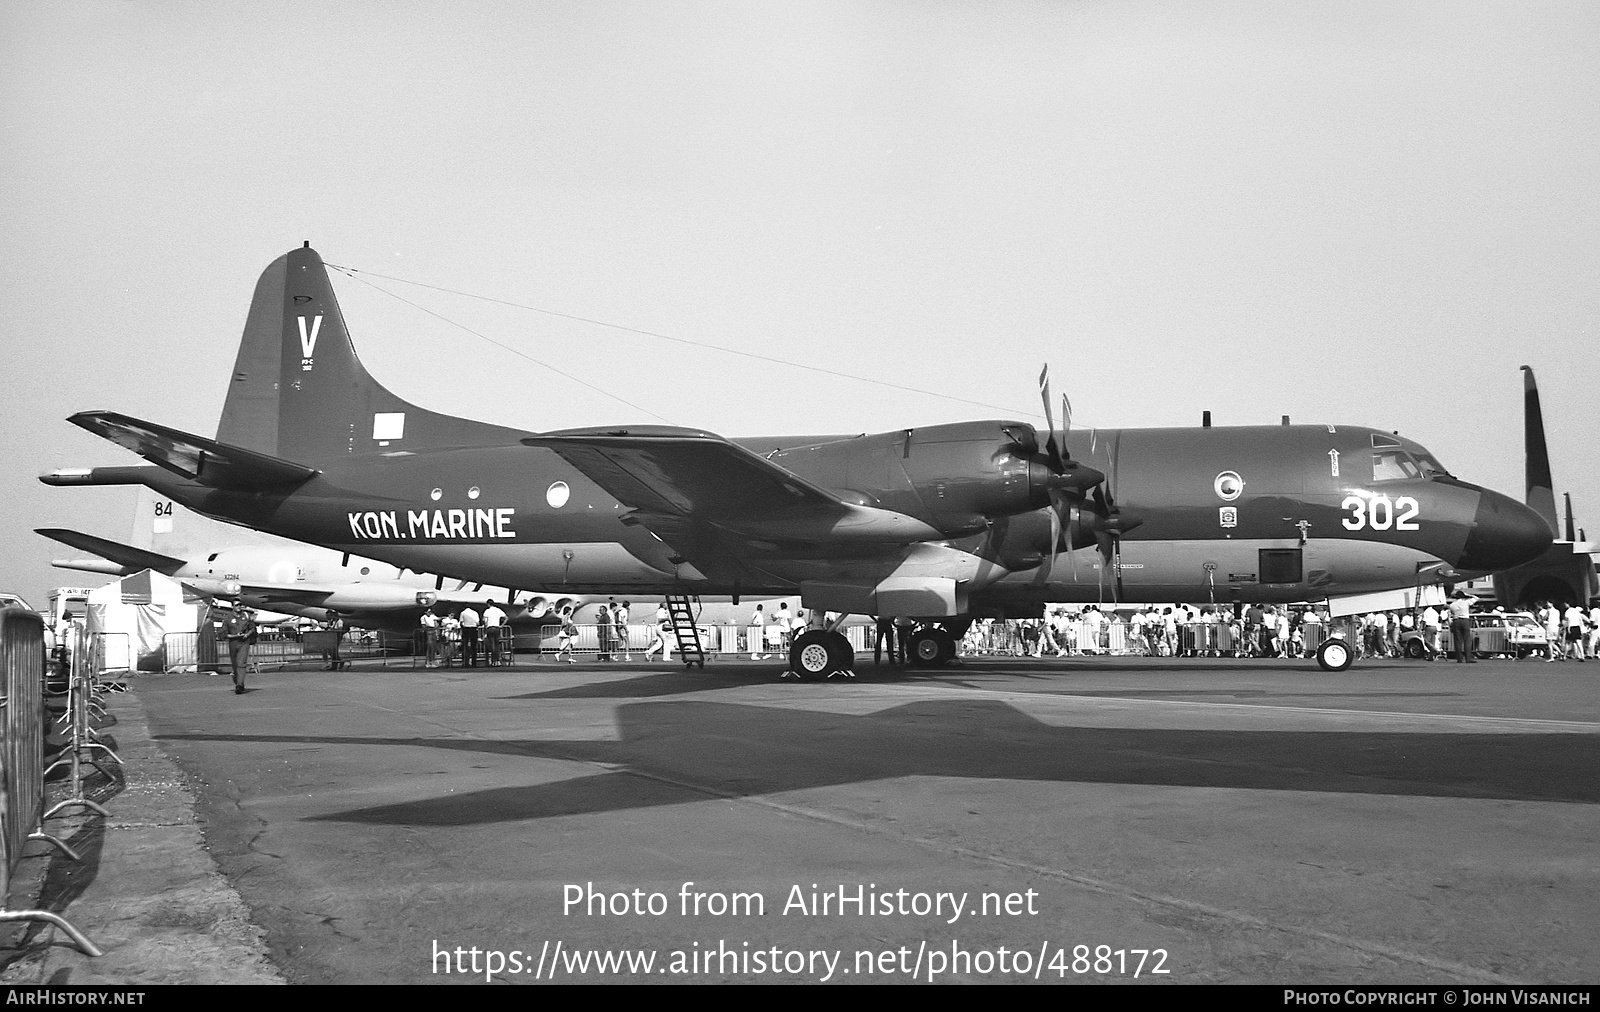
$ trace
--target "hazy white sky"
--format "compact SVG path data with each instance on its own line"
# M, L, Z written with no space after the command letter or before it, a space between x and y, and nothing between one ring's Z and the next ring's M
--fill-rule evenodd
M1592 338L1600 299L1600 5L1576 4L748 3L16 3L0 4L0 297L8 309L0 481L9 523L0 529L0 585L42 604L47 588L77 580L47 562L74 553L30 532L61 525L123 540L131 528L132 491L47 489L34 476L53 467L133 463L134 457L63 422L74 410L110 408L197 433L213 433L254 280L270 260L307 238L331 262L707 343L742 348L1032 412L1041 361L1071 390L1080 426L1192 425L1210 408L1218 424L1330 421L1395 428L1421 441L1462 477L1521 495L1520 363L1536 367L1544 394L1557 491L1571 491L1588 529L1600 532L1592 401L1600 376ZM378 283L522 354L512 353L358 282L335 276L347 320L367 368L399 394L434 409L536 429L640 420L640 413L535 365L543 359L672 422L737 434L880 430L1001 413L385 282Z

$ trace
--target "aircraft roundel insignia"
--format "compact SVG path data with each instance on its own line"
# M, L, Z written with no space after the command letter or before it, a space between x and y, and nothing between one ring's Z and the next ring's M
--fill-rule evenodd
M1214 489L1216 493L1222 500L1231 502L1239 497L1242 493L1245 483L1238 473L1231 471L1224 471L1217 475L1214 482Z
M559 508L565 505L569 498L570 492L569 486L565 482L557 481L547 488L546 499L548 504L553 508Z

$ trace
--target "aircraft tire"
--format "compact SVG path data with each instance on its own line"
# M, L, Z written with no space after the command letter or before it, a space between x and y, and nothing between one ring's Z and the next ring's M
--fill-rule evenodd
M841 633L836 631L826 633L831 642L836 672L845 673L853 673L855 656L855 651L848 638Z
M834 633L813 630L803 633L794 640L790 650L790 668L803 681L818 681L823 680L846 669L841 666L841 653L835 640L844 638ZM849 649L848 640L844 648Z
M1316 653L1317 661L1323 671L1343 671L1350 668L1355 656L1354 649L1342 639L1330 638L1319 646Z
M908 654L914 666L931 668L944 666L954 659L956 648L955 637L947 630L937 626L918 629L911 634Z

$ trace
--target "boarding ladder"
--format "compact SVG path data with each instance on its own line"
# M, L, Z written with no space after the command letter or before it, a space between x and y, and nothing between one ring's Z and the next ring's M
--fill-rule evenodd
M688 595L668 595L665 600L673 630L681 657L686 667L697 665L704 670L705 654L696 625L698 598L691 599Z

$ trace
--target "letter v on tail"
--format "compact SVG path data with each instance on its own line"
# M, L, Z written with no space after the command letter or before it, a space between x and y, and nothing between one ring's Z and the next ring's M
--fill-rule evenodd
M306 316L297 317L302 354L301 365L303 371L311 371L313 364L313 356L316 343L323 319L323 315L319 314L313 319L308 332Z

